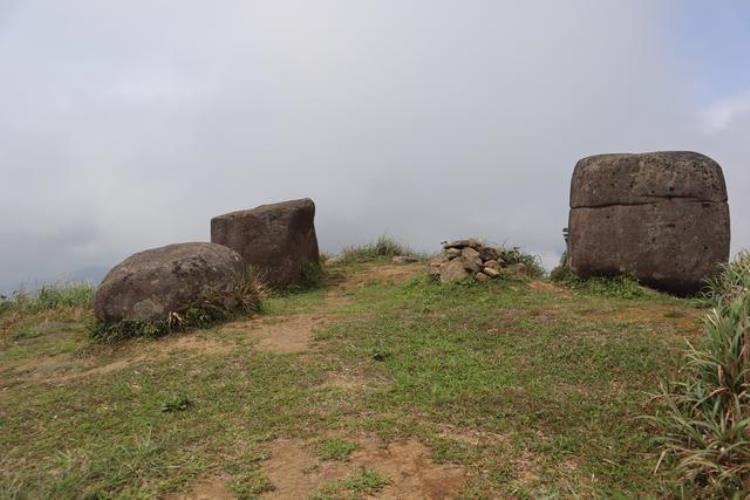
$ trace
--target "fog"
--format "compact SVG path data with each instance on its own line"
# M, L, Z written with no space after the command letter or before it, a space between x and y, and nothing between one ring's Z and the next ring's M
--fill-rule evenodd
M750 208L750 85L723 95L722 87L706 93L699 64L673 27L684 8L682 2L572 0L523 2L414 0L224 1L0 1L0 170L0 291L110 266L135 251L179 241L208 240L211 216L270 202L309 196L315 200L320 247L332 252L388 234L419 250L435 251L442 240L473 235L526 249L552 265L563 249L562 228L566 225L570 177L576 160L589 154L672 149L701 151L724 166L733 218L733 252L750 246L750 227L742 218Z

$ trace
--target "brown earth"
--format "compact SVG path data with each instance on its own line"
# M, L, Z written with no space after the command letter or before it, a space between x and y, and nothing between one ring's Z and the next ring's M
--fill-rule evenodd
M347 461L322 461L316 456L315 449L316 441L305 441L297 439L280 439L271 444L272 455L264 465L263 469L275 487L274 491L264 494L261 498L274 499L293 499L306 498L325 487L356 474L364 468L374 471L389 481L389 485L375 494L374 498L389 499L403 498L444 499L453 498L465 482L466 472L462 467L450 464L438 464L433 461L428 448L415 440L386 443L375 437L365 437L356 441L358 449L352 453Z

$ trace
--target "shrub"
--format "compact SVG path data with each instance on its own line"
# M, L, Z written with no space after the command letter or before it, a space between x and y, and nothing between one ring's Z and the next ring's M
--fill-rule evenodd
M378 238L376 242L359 246L347 247L342 252L342 262L347 263L373 261L400 255L418 256L413 250L403 245L390 237L383 235Z
M720 276L711 285L710 295L715 301L715 307L708 315L705 322L705 336L699 348L690 347L680 381L663 383L661 392L657 397L660 402L655 415L650 418L660 433L659 441L663 448L662 458L673 465L680 480L701 496L729 496L750 491L750 289L750 271L747 254L742 254L736 261L726 266Z

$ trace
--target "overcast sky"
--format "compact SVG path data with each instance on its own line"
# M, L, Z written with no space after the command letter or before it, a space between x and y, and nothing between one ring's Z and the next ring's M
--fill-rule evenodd
M135 251L179 241L208 240L211 216L270 202L302 197L313 197L318 208L316 221L321 248L331 251L389 234L420 250L437 250L440 240L475 235L500 243L519 245L552 263L563 249L561 229L566 225L570 176L578 158L597 153L684 149L706 153L723 165L729 188L734 252L750 243L750 65L750 1L627 0L506 1L494 0L273 0L204 1L0 0L0 291L38 280L50 281L93 267L109 267Z

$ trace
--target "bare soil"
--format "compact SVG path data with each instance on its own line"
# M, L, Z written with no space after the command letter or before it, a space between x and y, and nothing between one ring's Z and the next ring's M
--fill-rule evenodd
M358 448L346 461L321 461L315 454L315 441L306 441L295 439L280 439L271 444L272 455L264 465L264 470L275 487L273 491L264 494L261 498L274 499L293 499L306 498L327 485L354 475L363 468L375 471L391 483L376 494L374 498L389 499L419 498L424 499L451 499L462 487L466 478L466 470L458 465L434 463L427 447L415 440L386 443L375 437L365 437L356 441Z

